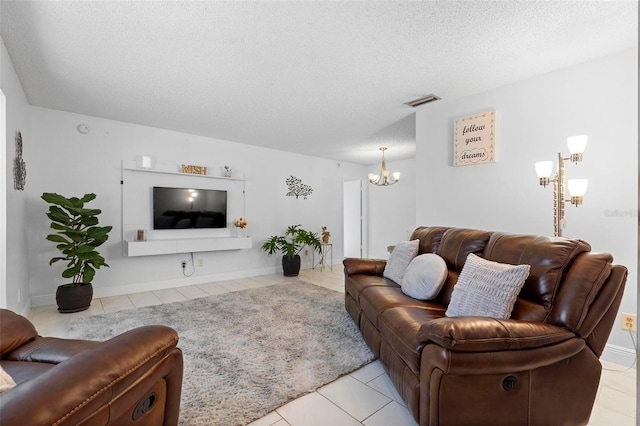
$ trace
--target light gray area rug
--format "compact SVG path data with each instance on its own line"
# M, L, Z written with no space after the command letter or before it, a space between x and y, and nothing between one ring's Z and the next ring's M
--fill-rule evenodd
M141 325L162 324L174 328L179 334L179 347L183 350L184 370L180 416L180 425L244 425L263 416L289 401L310 392L372 361L374 357L364 342L359 331L345 310L343 294L301 281L287 283L168 304L93 316L72 321L69 338L104 340Z

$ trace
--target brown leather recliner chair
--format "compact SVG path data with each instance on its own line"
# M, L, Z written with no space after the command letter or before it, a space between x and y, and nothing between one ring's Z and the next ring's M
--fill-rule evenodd
M0 422L1 426L26 425L174 425L178 424L183 368L181 349L177 348L178 335L172 328L157 325L136 328L104 342L40 337L33 326L27 319L8 310L0 309L0 364L18 385L0 395Z

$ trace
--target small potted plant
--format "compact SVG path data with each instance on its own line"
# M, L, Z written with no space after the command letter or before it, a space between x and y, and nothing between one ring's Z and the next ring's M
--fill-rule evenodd
M242 237L243 235L243 231L248 225L248 223L246 219L242 217L233 220L233 223L236 228L237 233L237 237Z
M68 198L55 193L43 193L41 198L50 205L47 215L51 222L50 227L58 232L48 235L46 239L57 244L57 248L63 254L50 260L49 265L60 261L66 262L66 268L62 273L62 277L66 279L72 279L72 282L60 285L57 290L56 297L59 312L64 313L78 312L89 308L93 294L93 288L91 283L95 275L96 270L108 265L96 249L106 241L113 226L98 226L98 217L101 213L101 209L87 209L84 205L97 197L94 193L86 194L81 198L74 197Z
M329 243L330 232L328 231L326 226L322 226L322 233L321 231L322 242L326 244Z
M302 229L300 224L289 226L283 236L270 236L264 243L261 248L270 255L279 252L283 254L282 261L283 271L285 276L298 276L301 264L301 260L299 254L303 247L307 246L311 247L314 251L320 252L321 243L317 234L306 230Z

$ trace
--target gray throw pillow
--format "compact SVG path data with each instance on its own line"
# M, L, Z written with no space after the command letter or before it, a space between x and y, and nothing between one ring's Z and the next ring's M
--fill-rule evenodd
M430 300L435 298L440 291L446 279L448 271L446 263L442 257L432 253L425 253L414 258L407 267L402 280L401 289L407 295L415 299L424 300Z
M419 246L419 240L416 240L401 242L396 245L387 262L383 272L383 276L394 281L401 285L403 276L407 267L411 261L417 255Z
M479 316L500 319L509 319L516 300L529 274L530 265L513 265L503 264L486 260L471 253L467 258L451 296L451 300L445 314L447 317L470 316Z

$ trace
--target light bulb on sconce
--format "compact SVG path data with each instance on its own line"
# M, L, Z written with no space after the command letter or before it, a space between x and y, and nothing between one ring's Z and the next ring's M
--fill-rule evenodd
M569 179L568 182L568 189L571 197L570 202L577 207L578 205L582 204L584 195L586 191L588 184L588 179Z
M568 181L568 187L570 195L570 199L565 199L565 161L568 160L575 163L581 162L583 158L583 153L586 147L588 139L587 135L570 136L567 140L568 147L570 152L570 157L563 157L561 153L558 153L558 168L553 178L551 178L553 167L553 161L542 161L535 163L535 167L539 180L539 184L544 187L553 182L554 200L554 236L562 236L562 232L565 222L565 203L569 202L573 205L577 206L583 203L583 199L587 188L588 183L588 179L572 179Z
M570 154L570 161L577 164L577 163L582 161L582 156L586 147L588 140L588 135L578 135L567 138L567 142Z
M541 186L546 187L550 182L550 178L552 173L553 165L552 161L541 161L535 163L536 172L539 178L539 182Z

